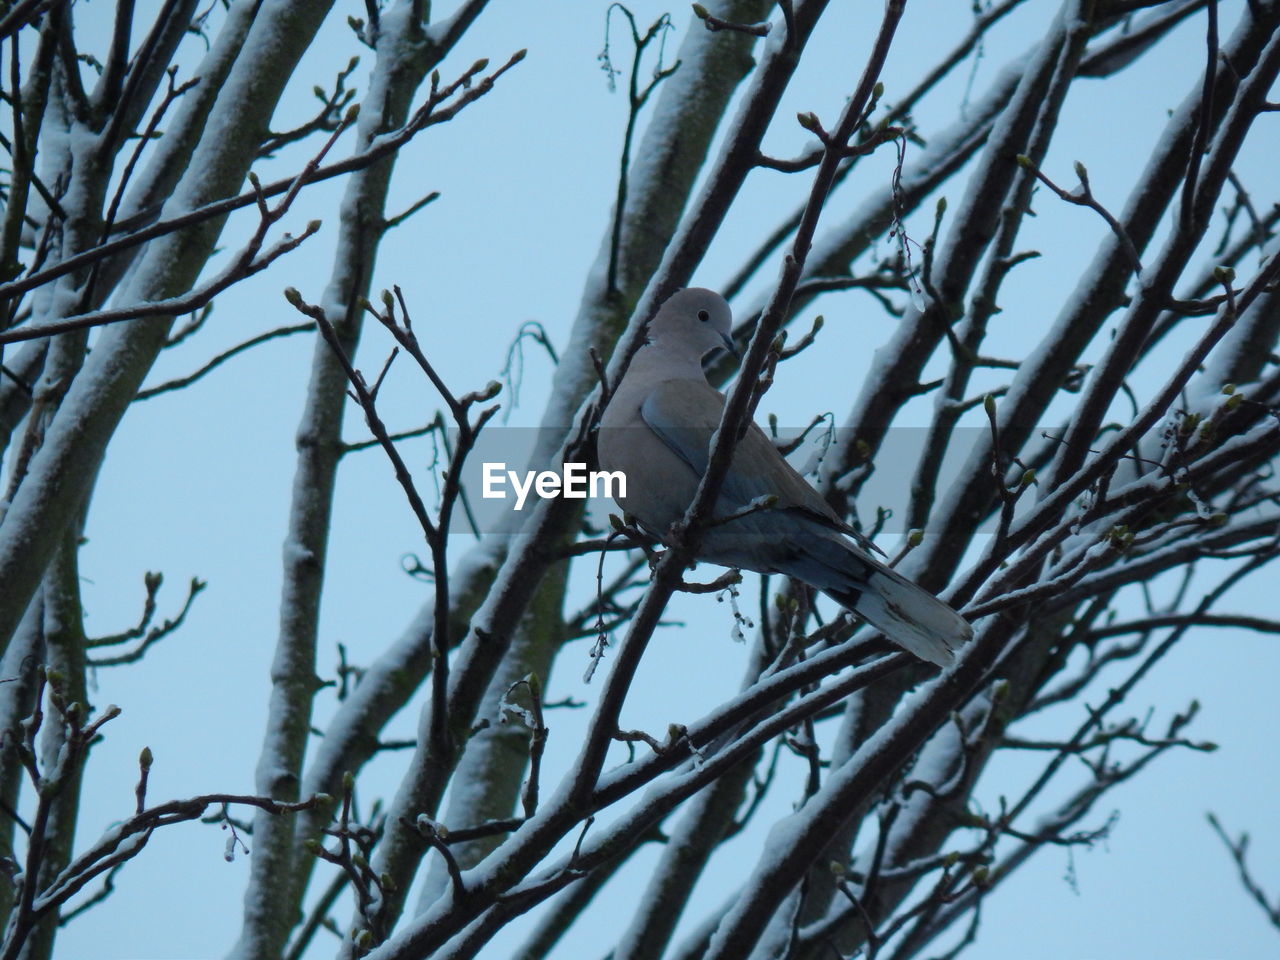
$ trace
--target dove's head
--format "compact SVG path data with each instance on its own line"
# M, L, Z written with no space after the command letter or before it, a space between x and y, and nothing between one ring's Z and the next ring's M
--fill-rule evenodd
M732 315L728 304L718 293L702 288L687 288L676 293L666 300L649 326L648 335L650 340L662 344L669 349L686 350L700 361L716 349L725 349L735 356L739 355L732 339Z

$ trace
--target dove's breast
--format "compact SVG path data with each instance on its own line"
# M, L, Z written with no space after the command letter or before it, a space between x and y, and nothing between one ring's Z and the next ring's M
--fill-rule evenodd
M626 476L625 496L614 496L620 508L637 519L651 534L665 540L667 531L684 513L696 492L698 477L640 418L640 402L626 403L627 397L614 397L602 420L597 439L597 449L600 469L611 472L620 471Z

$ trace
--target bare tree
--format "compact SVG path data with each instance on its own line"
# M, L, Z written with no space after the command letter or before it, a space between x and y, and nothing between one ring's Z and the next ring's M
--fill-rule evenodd
M1189 634L1222 626L1280 633L1280 622L1220 608L1234 585L1273 564L1280 542L1274 462L1280 451L1276 197L1251 197L1236 168L1258 145L1280 63L1280 2L1065 2L1040 16L1031 45L967 94L965 108L946 129L923 129L914 115L1022 1L975 4L971 31L907 90L885 90L885 60L907 43L903 0L865 14L866 60L823 65L847 79L846 99L799 114L809 144L793 159L767 155L764 136L794 122L778 109L823 22L828 0L719 0L646 23L621 3L591 8L606 24L605 66L628 106L610 222L565 345L534 324L515 334L545 344L557 364L530 469L593 462L594 427L659 304L692 279L757 170L803 182L803 204L782 208L721 289L735 304L743 362L711 370L730 397L697 498L661 553L623 518L599 531L576 500L550 497L504 517L467 549L450 531L469 508L464 473L501 402L502 385L461 383L435 360L407 291L374 292L375 263L386 233L435 199L431 192L398 216L386 209L399 150L444 122L483 123L483 99L513 95L523 50L459 66L453 49L502 11L461 0L443 18L421 0L372 1L351 27L375 60L359 95L347 57L313 117L283 133L271 127L279 102L330 9L328 3L166 0L145 24L131 0L118 0L109 39L76 30L72 3L12 2L0 12L9 166L0 243L0 434L9 469L0 515L0 835L3 960L51 958L58 929L86 909L110 910L113 881L161 826L205 817L253 848L235 959L475 957L517 918L536 913L520 957L543 957L637 850L661 846L610 946L615 959L956 955L978 939L984 900L1038 850L1092 845L1111 829L1098 801L1170 749L1212 750L1187 732L1198 706L1173 704L1166 723L1125 711L1149 671ZM150 574L138 625L106 638L87 635L79 550L101 464L131 403L184 387L265 341L317 330L297 447L271 686L254 792L149 801L150 750L139 757L135 806L96 841L76 835L86 761L119 709L90 707L90 671L134 664L181 626L205 582L194 578L179 612L155 624L161 578ZM873 538L883 532L854 506L905 409L926 406L930 425L903 475L908 500L896 566L961 610L976 636L940 674L794 582L686 579L739 430L793 358L824 338L811 306L874 296L883 332L866 382L833 381L821 403L848 406L814 478L832 507ZM332 718L317 714L322 601L340 465L349 451L380 447L421 532L430 598L367 664L342 663ZM1204 59L1153 141L1136 146L1123 200L1100 196L1083 164L1068 174L1047 159L1069 96L1131 68L1187 23L1204 32ZM641 659L677 592L759 596L740 692L658 732L622 727ZM294 319L213 356L190 376L142 388L162 351L199 333L217 296L241 283L278 297L277 266L320 228L281 232L285 217L315 210L310 185L342 177L332 272L311 288L284 291ZM1009 276L1041 252L1024 247L1026 218L1049 204L1076 205L1100 227L1091 259L1021 340L994 323ZM592 637L590 723L566 764L543 763L551 727L546 681L571 640ZM776 817L736 888L680 942L675 927L723 844ZM435 419L397 430L379 403L386 374L401 352L439 399ZM1001 750L1044 756L1039 772L989 809L980 802L985 773ZM386 725L420 691L428 692L412 743L387 743ZM401 779L393 794L373 797L370 761L396 745ZM401 444L430 432L444 451L437 470L417 470ZM214 257L228 218L249 227L241 249ZM356 351L369 317L383 361L366 370ZM373 439L344 440L343 417L355 408ZM1056 736L1029 736L1023 720L1062 717ZM839 222L829 201L836 191L863 199ZM1274 914L1245 868L1243 843L1228 843L1250 890ZM572 583L596 583L593 602L575 610ZM287 177L258 176L263 163L292 163Z

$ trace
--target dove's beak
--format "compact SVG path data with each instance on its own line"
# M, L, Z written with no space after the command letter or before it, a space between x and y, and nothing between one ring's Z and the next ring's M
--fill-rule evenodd
M727 352L737 360L741 361L742 355L733 340L731 334L726 333L722 335L722 341Z

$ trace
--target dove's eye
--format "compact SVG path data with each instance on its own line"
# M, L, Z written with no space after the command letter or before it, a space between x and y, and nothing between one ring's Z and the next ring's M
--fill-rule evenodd
M708 310L699 310L697 315L699 320L703 322L709 321L710 317Z

